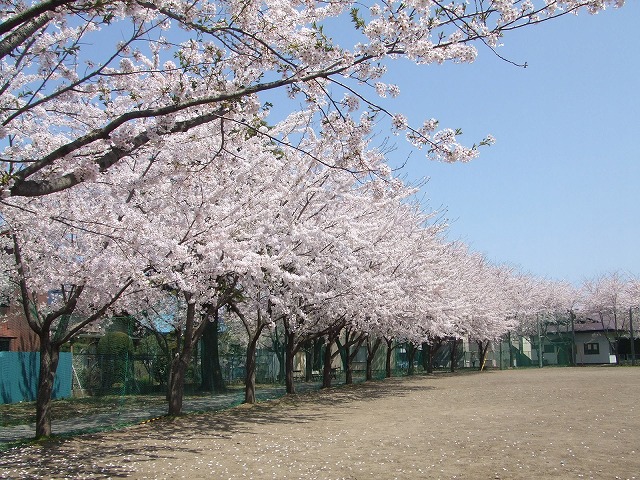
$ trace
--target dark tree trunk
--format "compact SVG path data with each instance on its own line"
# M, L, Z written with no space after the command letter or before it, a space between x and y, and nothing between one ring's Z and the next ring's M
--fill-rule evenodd
M480 355L479 362L479 371L483 371L485 366L486 356L490 342L491 341L486 341L486 343L482 341L478 340L477 342L479 350Z
M433 374L434 370L434 359L439 346L438 344L438 347L434 347L433 345L429 345L428 349L427 362L427 371L429 374Z
M60 345L56 343L51 342L49 330L46 330L39 335L40 343L40 365L36 405L36 438L41 438L50 436L52 432L51 427L51 406L55 375L59 360Z
M201 390L208 392L223 393L226 389L221 368L219 354L219 320L217 309L214 313L213 321L208 322L204 330L202 338L201 363L201 378L202 376Z
M407 374L411 376L415 374L415 368L414 364L415 360L415 355L416 349L413 343L409 342L407 345L408 367Z
M427 342L422 342L422 366L424 371L428 373L432 373L433 369L431 363L431 345Z
M277 328L275 334L276 335L275 340L272 335L272 347L278 361L278 383L286 382L286 357L285 346L279 339L277 335ZM286 328L286 322L285 324L285 330Z
M295 334L292 332L286 332L285 355L285 365L286 393L289 394L295 394L294 369L295 347Z
M392 358L392 353L393 349L392 344L393 340L391 339L387 339L386 342L387 350L386 348L385 370L385 374L386 378L391 378L392 376L392 367L391 362Z
M390 378L392 375L391 362L391 358L393 347L392 348L393 339L385 339L386 345L387 343L386 356L385 368L386 372L386 378Z
M256 403L256 388L255 384L256 378L256 352L259 335L256 335L249 343L247 348L246 361L245 391L245 396L244 403L251 404Z
M369 381L373 380L373 360L375 359L375 355L381 344L381 339L377 338L373 344L367 339L367 352L366 375L366 380Z
M191 352L191 348L183 348L179 354L175 356L171 363L168 390L168 415L173 416L180 415L182 409L184 393L184 388L187 368L190 360Z
M333 357L331 350L333 343L333 337L330 336L327 341L325 345L324 355L323 376L322 388L331 388L332 365L332 361Z
M177 343L178 351L171 363L171 369L169 375L169 382L167 394L168 406L168 415L175 416L181 413L183 401L186 373L191 357L193 345L195 313L195 305L189 301L191 298L190 294L185 293L185 299L187 302L187 307L184 336L178 334ZM182 342L179 341L182 336Z
M436 355L440 349L443 343L443 338L439 338L433 342L435 343L429 345L429 357L428 364L429 368L428 373L433 373L434 369Z
M261 334L267 323L263 321L261 309L257 308L257 324L254 331L251 327L250 323L239 309L236 304L232 302L226 303L232 311L239 317L245 327L249 340L246 351L245 372L245 394L244 403L248 404L252 404L256 402L255 382L256 382L256 355L258 342Z
M343 345L344 356L343 358L345 370L345 384L349 385L353 383L353 370L352 365L351 346L349 342L348 333L347 336L347 340L344 346Z
M312 339L309 341L305 342L305 350L304 348L305 356L305 382L309 382L312 380L313 372L313 366L315 343Z
M336 341L342 358L345 374L345 384L353 384L353 363L365 338L364 334L359 334L348 327L345 331L345 342L343 346L338 338Z
M450 370L451 372L455 372L456 355L457 351L457 345L458 341L454 338L451 342L450 361Z

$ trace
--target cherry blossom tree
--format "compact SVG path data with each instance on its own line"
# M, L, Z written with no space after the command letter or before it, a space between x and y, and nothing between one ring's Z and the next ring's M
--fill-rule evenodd
M147 303L154 304L156 296L172 292L181 298L186 314L175 316L173 328L179 333L179 350L172 363L169 385L169 413L174 416L181 412L185 373L196 345L223 305L237 305L237 299L246 288L246 279L260 271L260 251L264 246L258 230L272 219L266 213L270 202L279 194L278 180L286 166L274 153L273 143L246 129L228 128L221 122L217 131L202 127L192 129L188 134L172 137L164 150L147 156L137 155L133 162L122 162L109 173L114 173L127 168L133 175L132 199L125 217L130 224L136 225L136 242L147 264L146 283L152 292ZM121 183L115 182L112 187L116 190Z
M40 360L36 406L36 438L51 435L51 396L61 346L71 340L87 326L100 320L120 303L143 270L136 253L123 238L120 232L95 214L102 206L97 200L105 197L105 192L93 184L86 184L72 193L68 191L46 197L24 200L19 198L4 200L11 206L3 215L3 240L5 244L1 258L4 272L8 272L29 327L37 334L39 340ZM85 218L85 223L69 223L66 218Z
M421 342L430 328L435 328L434 315L438 305L439 288L444 280L443 262L440 254L445 248L440 235L443 231L443 225L429 224L432 214L422 212L412 204L398 203L387 206L384 215L384 229L379 229L369 240L375 247L366 249L366 276L375 289L366 288L361 297L369 305L359 327L364 334L367 342L367 378L372 378L371 363L376 352L384 339L387 348L386 373L391 376L391 353L402 341L413 345Z
M626 277L618 272L613 272L601 276L593 280L585 281L582 287L584 292L584 306L586 313L593 313L597 314L612 350L616 357L616 363L620 362L617 349L622 331L628 329L628 321L627 311L631 303L629 296L628 282ZM611 319L613 319L613 339L609 333Z
M509 31L585 9L593 13L608 6L621 6L622 0L505 1L493 4L455 2L446 5L436 2L382 2L363 5L344 0L321 2L271 0L259 3L234 0L177 2L149 0L97 2L45 0L29 3L6 1L0 8L0 58L2 62L0 82L0 135L4 138L2 196L37 196L59 191L91 179L138 152L162 150L165 139L203 125L228 121L243 125L247 120L233 117L233 112L255 102L256 95L279 90L298 101L302 100L311 117L357 136L362 125L384 116L416 146L427 150L428 156L446 161L467 161L477 155L477 147L466 148L458 143L454 129L438 129L437 121L428 118L421 127L409 128L403 114L389 111L375 103L375 96L397 96L400 88L383 83L385 73L395 59L404 58L418 64L473 61L477 54L476 43L497 53L498 40ZM355 156L334 166L363 171L367 164ZM347 27L352 35L339 44L331 35L343 37Z
M471 301L475 308L469 320L468 332L469 338L477 341L479 357L479 369L484 370L487 352L492 342L499 340L516 324L510 314L509 307L509 298L512 272L508 268L486 265L483 261L479 266L479 281L474 282Z
M630 277L628 280L626 289L627 297L629 300L630 307L640 307L640 277Z
M289 358L304 341L326 334L325 386L329 380L333 344L346 329L354 348L372 336L401 339L416 345L428 338L474 336L486 339L509 327L501 273L460 249L444 247L421 213L407 205L408 189L391 176L382 152L369 146L376 126L384 120L433 160L470 161L488 138L467 149L458 143L458 133L429 118L421 127L409 126L404 115L386 109L374 98L399 95L399 87L384 83L385 73L399 57L420 64L474 61L478 44L496 52L498 39L509 31L584 9L593 13L622 0L508 1L493 3L384 2L362 5L351 2L214 1L170 2L151 0L97 2L46 0L35 3L5 2L0 5L0 146L4 263L20 295L27 321L40 338L42 363L38 405L37 436L50 435L49 400L60 345L113 309L143 310L171 295L182 309L173 319L181 340L169 380L169 414L181 413L185 371L195 346L216 312L226 304L243 321L248 337L246 401L256 400L251 380L255 349L263 331L281 320L292 340ZM276 98L289 114L274 121L269 100ZM38 296L53 290L61 293L48 304ZM291 107L278 90L303 107ZM352 31L342 43L346 24Z

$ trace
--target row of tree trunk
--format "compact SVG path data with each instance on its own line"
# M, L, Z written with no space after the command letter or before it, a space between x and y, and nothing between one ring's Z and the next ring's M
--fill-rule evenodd
M373 380L373 361L384 340L386 348L385 377L392 377L392 351L398 347L393 338L372 338L365 334L342 325L329 328L310 338L300 338L285 320L285 333L280 353L275 349L283 370L287 394L295 394L294 369L294 358L302 348L307 353L305 379L311 380L313 369L313 357L323 348L322 388L330 388L335 377L334 360L340 355L346 384L353 384L353 363L361 347L366 346L366 381ZM177 331L177 348L171 362L167 391L168 415L179 415L182 411L186 374L198 341L202 338L201 360L202 390L217 393L226 391L219 356L219 304L208 306L199 324L195 321L196 313L194 305L185 293L187 313L184 331ZM61 342L52 340L46 328L40 335L40 374L37 401L36 437L51 436L50 401ZM247 330L249 337L246 354L245 403L256 403L256 354L260 337L268 323L266 318ZM445 340L438 339L431 344L423 343L423 367L428 372L432 372L434 356ZM415 374L415 357L417 349L415 345L407 343L408 375ZM452 371L455 366L454 360L457 341L452 341L451 345ZM229 308L242 319L242 312L232 303Z
M367 347L365 377L367 381L373 380L375 356L384 342L386 347L385 374L387 378L392 376L392 353L400 344L394 343L394 338L371 338L367 335L349 328L341 330L331 329L322 336L300 340L285 322L285 332L281 339L276 332L272 337L273 350L278 359L280 367L279 377L284 379L287 394L295 394L295 357L301 349L305 352L305 365L304 378L307 382L312 380L314 367L319 359L322 364L322 388L331 388L336 370L333 366L336 358L340 356L342 368L345 374L345 384L353 384L353 363L361 347ZM225 392L225 385L219 358L218 337L219 320L216 313L215 320L208 325L204 332L201 353L201 369L202 377L201 390L214 393ZM450 344L451 372L455 370L458 340L439 338L430 343L426 342L422 343L422 365L425 372L433 373L436 354L446 342ZM245 387L245 403L256 403L256 356L258 344L258 336L253 335L247 346ZM408 364L407 375L415 375L415 358L418 348L411 343L406 343ZM479 365L483 366L489 343L478 343L482 357Z

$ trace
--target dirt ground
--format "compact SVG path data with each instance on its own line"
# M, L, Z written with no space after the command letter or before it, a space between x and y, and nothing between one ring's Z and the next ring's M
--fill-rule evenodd
M640 367L594 367L590 368L552 368L400 378L306 394L248 407L242 406L223 412L160 420L117 431L76 437L40 445L31 445L0 452L0 478L24 478L253 479L547 479L551 478L640 479Z

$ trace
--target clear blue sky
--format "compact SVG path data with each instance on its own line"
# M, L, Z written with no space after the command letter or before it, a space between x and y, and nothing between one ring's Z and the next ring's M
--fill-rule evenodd
M519 63L527 62L528 69L517 68L495 57L488 49L480 49L477 61L470 65L448 65L419 68L396 65L394 76L403 91L399 100L390 105L394 110L409 113L410 123L418 126L424 118L437 117L443 126L464 129L463 143L470 145L491 133L498 140L494 146L482 149L480 158L469 164L440 164L427 161L419 150L410 154L406 172L409 178L430 177L424 192L431 208L446 207L450 226L449 239L459 239L497 263L508 263L534 275L577 282L612 270L640 275L640 33L640 1L629 0L623 9L609 9L596 15L573 15L505 35L500 53ZM397 137L396 161L402 161L410 152Z
M430 178L424 189L425 208L443 210L450 226L448 239L462 241L495 263L504 263L541 277L578 283L614 270L640 277L640 32L640 0L628 0L622 9L610 8L593 16L583 12L506 33L498 53L518 64L528 63L526 70L497 58L489 49L478 45L479 54L475 63L416 66L402 61L389 64L389 75L382 81L399 84L402 93L398 99L375 99L393 112L406 114L412 126L420 126L425 119L438 118L441 127L462 128L461 143L470 146L490 134L498 140L494 146L482 148L480 157L468 164L445 164L428 161L421 151L413 150L402 137L390 137L397 149L389 155L391 165L407 164L403 174L410 182ZM326 29L327 34L347 48L359 39L352 29L344 29L344 19ZM381 126L380 135L388 135Z

